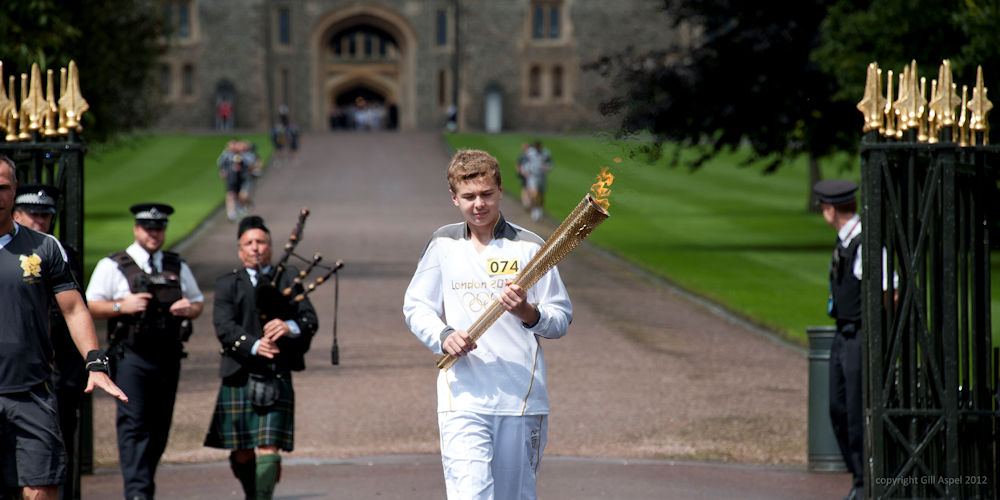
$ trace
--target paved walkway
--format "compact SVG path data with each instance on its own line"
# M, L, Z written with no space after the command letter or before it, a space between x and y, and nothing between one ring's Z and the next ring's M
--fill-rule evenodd
M559 265L576 310L573 325L564 340L543 342L548 360L551 404L550 435L538 486L543 499L627 498L632 499L708 498L841 498L850 483L846 475L806 472L806 359L804 354L688 299L639 271L584 244ZM460 217L447 194L444 171L450 153L437 134L342 133L306 135L297 161L269 170L256 191L256 211L265 217L279 248L303 205L312 210L298 253L322 252L326 260L343 259L338 330L340 365L331 365L334 284L323 285L311 297L320 314L320 330L307 357L308 370L296 374L296 450L287 456L276 499L443 498L434 407L435 357L408 332L401 314L402 294L431 231ZM188 346L170 441L157 481L160 499L239 498L238 487L224 463L226 452L202 447L217 388L218 347L208 305ZM182 249L211 305L213 278L237 265L235 226L218 213ZM121 498L121 477L117 473L112 401L99 395L94 401L96 474L83 479L84 498ZM507 217L547 237L558 221L531 223L516 203L516 187L508 187L503 210Z

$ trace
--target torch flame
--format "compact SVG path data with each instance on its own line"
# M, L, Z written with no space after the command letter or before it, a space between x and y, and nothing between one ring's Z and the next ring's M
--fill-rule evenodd
M590 192L595 202L606 211L608 210L610 204L608 198L610 194L610 186L613 182L615 176L609 172L609 168L605 166L597 176L596 178L597 182L591 186Z

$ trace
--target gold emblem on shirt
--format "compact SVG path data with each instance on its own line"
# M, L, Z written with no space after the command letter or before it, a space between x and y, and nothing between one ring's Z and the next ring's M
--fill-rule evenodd
M490 275L510 275L517 274L520 268L519 263L517 259L503 259L491 258L487 260L487 268Z
M20 264L23 271L23 277L34 277L38 278L41 277L41 259L38 255L33 253L31 256L23 255L20 256Z

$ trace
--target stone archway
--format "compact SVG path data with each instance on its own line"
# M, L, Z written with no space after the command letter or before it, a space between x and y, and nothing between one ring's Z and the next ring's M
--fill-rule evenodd
M356 4L331 11L317 21L310 38L310 48L313 60L311 125L315 131L329 129L329 118L335 106L338 96L353 89L363 89L384 97L386 102L394 103L398 111L398 126L404 130L416 129L416 88L415 84L416 34L408 20L396 11L380 6Z

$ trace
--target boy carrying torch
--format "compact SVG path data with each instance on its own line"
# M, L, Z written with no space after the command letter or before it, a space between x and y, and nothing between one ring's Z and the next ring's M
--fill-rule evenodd
M559 338L566 334L572 315L572 305L555 266L528 289L513 282L516 275L541 250L544 241L534 233L505 220L499 210L502 191L498 161L485 151L463 150L455 155L448 166L447 177L453 203L461 212L465 221L438 228L426 246L405 295L403 311L409 328L431 351L460 358L450 369L438 371L437 389L442 460L448 498L536 498L536 476L547 436L548 401L544 361L539 338ZM507 313L496 318L487 335L475 340L467 330L495 300Z

